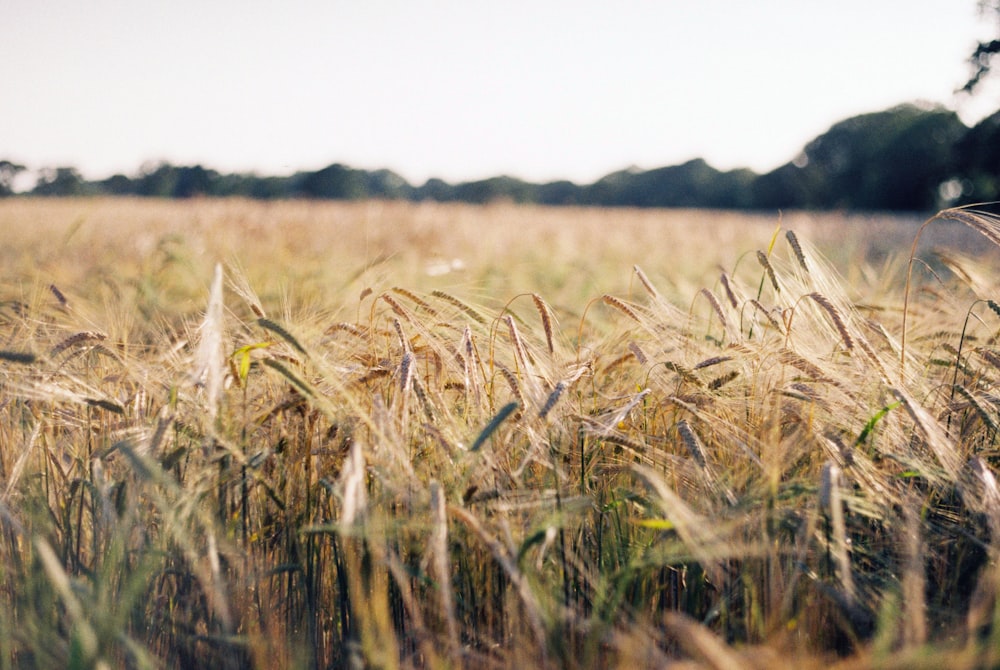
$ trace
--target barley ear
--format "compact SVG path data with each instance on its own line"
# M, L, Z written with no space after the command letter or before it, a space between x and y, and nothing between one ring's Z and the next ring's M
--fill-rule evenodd
M780 292L780 288L772 265L769 260L768 256L762 251L758 250L757 253L757 259L765 271L770 281L775 292Z
M808 274L809 270L802 248L796 235L791 229L786 232L786 238L797 260L804 271Z
M830 300L823 295L817 292L808 294L811 299L827 313L841 337L847 349L852 349L854 345L854 341L848 330L846 325L840 313Z
M259 318L257 322L259 326L277 335L301 354L308 357L307 351L293 335L285 328L279 324L267 318Z
M659 293L642 270L638 265L634 265L633 268L636 275L648 293L655 299L659 299Z
M704 296L718 317L724 331L728 328L728 323L718 298L708 288L702 288L699 293Z
M546 338L547 347L550 354L554 353L553 330L552 318L549 309L547 305L538 294L532 293L532 300L540 316Z

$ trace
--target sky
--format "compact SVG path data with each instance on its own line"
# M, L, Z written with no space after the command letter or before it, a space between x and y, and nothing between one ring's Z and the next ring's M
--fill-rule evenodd
M952 94L969 75L967 60L977 38L990 36L996 20L979 17L976 0L536 0L532 1L426 0L0 0L0 39L5 57L0 72L0 157L33 168L75 166L89 179L137 173L142 165L162 160L178 165L200 164L221 171L282 175L338 162L364 169L391 168L416 185L433 176L455 183L505 174L535 181L567 179L586 184L625 166L651 169L701 157L720 170L747 167L764 173L792 159L807 142L844 118L916 100L944 104L971 123L1000 107L1000 85L971 98Z

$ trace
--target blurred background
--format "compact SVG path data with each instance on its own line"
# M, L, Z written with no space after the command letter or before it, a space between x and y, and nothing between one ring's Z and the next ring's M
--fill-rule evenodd
M6 47L7 65L0 72L0 194L70 195L225 196L272 198L386 199L771 210L781 208L923 211L954 204L1000 199L1000 88L988 70L1000 43L1000 0L879 0L809 3L786 0L705 3L564 1L503 3L302 0L279 5L258 1L143 3L6 0L0 7L0 39Z

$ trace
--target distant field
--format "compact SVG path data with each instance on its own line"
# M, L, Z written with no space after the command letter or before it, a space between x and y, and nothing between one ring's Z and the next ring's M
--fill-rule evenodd
M990 667L1000 663L1000 490L997 486L1000 358L996 218L959 212L924 229L911 264L911 247L923 219L877 215L590 209L390 203L7 199L0 209L0 667L523 667L656 667L680 658L698 667Z
M898 272L921 218L890 215L849 215L820 213L748 214L694 210L592 209L397 203L261 202L234 200L173 201L94 199L0 201L0 225L5 243L0 251L4 271L20 286L35 272L42 283L94 281L105 271L126 278L181 263L186 282L204 289L215 261L234 262L265 283L257 291L279 291L282 286L292 294L319 289L334 303L342 297L329 291L377 284L384 277L415 290L449 287L500 301L522 291L560 292L551 299L587 299L630 286L633 264L668 283L663 289L681 289L684 299L707 282L716 282L719 268L732 268L744 253L766 245L778 224L817 246L854 285L889 270ZM983 239L959 224L944 223L929 230L925 249L942 243L964 251L984 249Z

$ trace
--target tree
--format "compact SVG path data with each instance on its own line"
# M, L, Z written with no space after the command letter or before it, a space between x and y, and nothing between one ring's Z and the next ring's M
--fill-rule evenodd
M413 195L414 200L431 200L439 202L448 202L456 199L455 192L455 187L439 178L430 178L421 186L416 188Z
M382 169L365 173L365 189L369 197L400 200L409 198L412 194L412 187L402 176L388 169Z
M97 183L97 186L101 193L124 196L127 195L134 195L136 192L136 184L129 178L122 174L116 174Z
M582 196L582 191L581 187L568 180L560 180L539 185L537 192L537 200L540 204L551 205L575 205L580 203Z
M176 178L171 195L176 198L187 198L214 194L213 188L218 178L218 174L213 170L207 170L200 165L196 165L192 167L176 167Z
M767 210L808 208L810 204L811 194L815 189L815 175L805 172L803 162L798 160L784 164L771 172L758 176L752 183L750 189L751 208Z
M589 204L636 207L671 207L744 208L750 205L750 188L756 174L746 169L720 172L699 157L682 164L645 171L631 168L609 174L585 189L584 201Z
M25 166L14 163L8 160L0 160L0 197L4 197L13 195L13 184L18 174L26 170Z
M517 178L506 176L500 176L476 181L460 183L454 189L455 198L460 201L481 204L502 201L507 201L519 203L534 202L534 186Z
M978 42L969 59L972 70L970 77L961 90L967 93L973 93L983 80L991 71L994 59L1000 52L1000 39L994 39ZM979 0L979 10L982 15L992 14L997 23L997 30L1000 34L1000 0Z
M796 206L820 209L899 210L926 211L937 206L939 185L954 177L953 147L967 130L954 112L939 107L905 104L884 111L856 116L840 122L806 145L802 155L794 161L759 179L754 187L757 206Z
M956 175L962 187L962 201L975 202L994 201L1000 199L1000 112L996 112L982 120L967 132L956 144L954 148Z
M167 198L173 196L177 182L178 173L176 168L167 163L145 164L136 180L137 186L137 195Z
M362 199L368 195L363 172L338 163L326 167L320 170L302 175L299 191L303 196L319 199Z
M45 168L40 171L39 179L32 192L34 195L45 196L73 196L86 194L88 190L88 184L74 167L59 167L57 168Z

